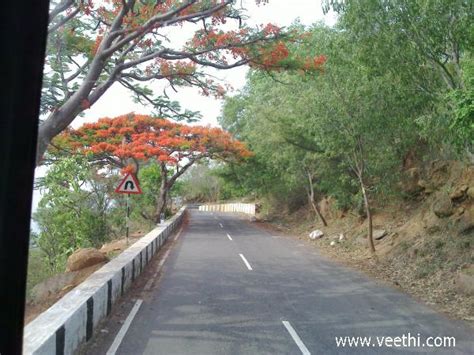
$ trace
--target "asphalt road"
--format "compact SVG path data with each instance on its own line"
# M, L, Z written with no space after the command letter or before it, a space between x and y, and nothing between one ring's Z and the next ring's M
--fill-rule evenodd
M148 284L148 291L134 290L133 299L123 305L121 317L127 316L137 297L143 302L118 348L117 354L311 354L366 354L409 353L474 354L473 330L463 323L450 320L436 313L399 291L383 285L359 273L332 262L321 256L308 244L291 238L274 236L253 226L241 218L231 214L190 211L189 224L172 247L159 278L150 290L150 282L141 281L141 286ZM89 354L103 354L111 347L122 322L107 323L93 346L84 351ZM334 338L347 336L370 337L375 346L338 347ZM432 348L422 345L427 337L455 337L456 348ZM398 347L404 340L393 340L380 347L376 336L393 338L412 335L410 347ZM421 346L413 346L419 337Z

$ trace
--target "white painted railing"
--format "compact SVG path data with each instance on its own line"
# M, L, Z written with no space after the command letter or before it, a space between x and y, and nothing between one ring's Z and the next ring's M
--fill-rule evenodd
M120 298L142 271L151 258L160 248L181 223L185 212L184 206L177 214L143 237L115 258L91 275L83 282L26 326L24 332L24 339L23 354L72 354L84 342L90 340L100 321L110 314L114 303Z
M254 216L256 211L255 204L243 203L226 203L224 204L207 204L199 206L199 211L204 211L227 212L232 212L243 213L248 214Z

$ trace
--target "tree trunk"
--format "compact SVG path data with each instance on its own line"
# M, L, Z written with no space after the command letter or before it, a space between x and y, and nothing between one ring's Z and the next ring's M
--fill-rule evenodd
M167 195L169 188L173 185L168 183L168 171L165 163L161 163L161 181L159 194L157 202L157 205L155 218L155 222L159 224L160 220L161 213L163 213L165 209L167 200Z
M158 196L156 212L155 218L155 222L158 223L160 222L160 217L162 212L163 213L165 209L167 200L167 188L166 179L162 177L162 183L161 181L159 196Z
M309 201L313 209L317 215L321 220L323 224L323 225L327 227L327 223L325 219L321 213L319 208L315 202L314 197L314 189L313 185L312 176L310 172L307 172L309 184L309 189L307 190L308 196Z
M371 211L369 202L362 176L359 175L359 180L364 200L364 203L368 220L368 238L369 248L372 254L376 253L375 252L375 249L373 237L373 224Z
M75 118L83 111L88 108L98 100L113 83L116 77L111 77L103 84L95 88L97 82L105 66L107 58L102 54L98 53L93 60L87 74L79 88L58 108L44 121L40 125L38 129L38 137L36 161L36 165L38 166L52 139L70 125ZM104 40L101 46L103 47Z
M323 225L327 227L328 225L325 219L321 213L318 206L317 205L314 201L315 200L311 199L311 204L314 210L321 220L323 224Z

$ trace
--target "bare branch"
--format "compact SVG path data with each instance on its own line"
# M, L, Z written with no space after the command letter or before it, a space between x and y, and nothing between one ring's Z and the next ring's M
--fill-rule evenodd
M109 56L116 51L128 43L142 36L155 25L160 22L164 22L167 21L180 12L184 10L195 3L198 0L191 0L185 4L174 10L168 12L159 16L155 16L148 20L144 25L139 28L134 30L127 36L108 48L103 52L104 56ZM121 35L128 33L129 31L128 29L120 30L118 26L112 26L109 37L112 40ZM121 9L124 10L125 6Z
M79 10L81 9L77 8L69 14L54 25L49 28L48 29L48 33L51 33L55 31L59 28L64 25L73 18L81 11Z
M80 65L76 62L69 56L68 58L78 67L78 70L74 73L69 76L70 77L65 78L66 81L69 82L73 80L79 76L90 63L90 62L89 58L83 65Z
M49 17L49 23L51 23L54 19L57 16L64 11L71 7L74 3L74 1L72 0L63 0L50 12Z

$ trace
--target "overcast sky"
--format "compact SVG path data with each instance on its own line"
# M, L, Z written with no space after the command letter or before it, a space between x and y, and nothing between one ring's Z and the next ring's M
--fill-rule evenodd
M270 0L268 4L257 6L254 0L243 0L237 2L238 6L242 5L247 10L246 14L249 18L246 22L250 25L257 25L271 23L281 26L288 26L298 18L302 24L310 25L321 20L328 25L333 25L336 21L335 15L331 13L324 15L322 9L320 0ZM73 127L79 127L85 122L90 122L102 117L113 117L131 112L147 114L152 112L152 108L142 106L133 102L128 91L116 83L101 98L98 102L85 112L84 117L77 117L73 123ZM178 93L173 94L172 99L178 101L183 108L201 112L203 119L197 124L216 126L222 102L223 101L212 97L205 97L199 94L198 89L188 88L181 88ZM213 72L213 74L224 80L237 90L244 86L247 68L241 67L225 71ZM180 28L178 33L175 28L170 31L170 38L177 47L182 46L193 34L193 28ZM33 200L33 210L35 210L40 198L39 191L34 191ZM36 170L36 176L44 176L44 169L40 168ZM171 90L167 90L167 94L172 94Z
M271 23L281 26L288 26L298 18L304 25L309 25L322 20L329 25L333 25L336 20L334 14L323 15L320 0L277 0L270 0L268 4L257 6L254 0L242 0L242 5L247 11L249 25L255 25ZM73 125L77 127L86 121L94 121L98 118L106 116L113 117L129 112L144 113L151 113L152 107L144 107L138 104L134 103L126 89L116 84L90 109L85 112L84 118L77 118ZM169 89L167 94L173 94L172 98L180 102L181 106L190 110L202 112L203 119L200 124L217 125L217 118L219 114L222 101L214 98L201 96L196 88L182 88L175 94ZM213 72L228 83L236 90L242 88L245 83L247 68L241 67L225 71ZM171 39L180 45L190 38L193 32L182 28L178 34L175 30L170 33Z

